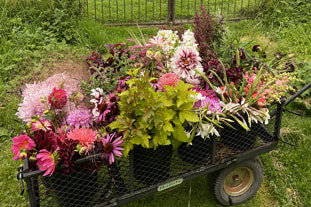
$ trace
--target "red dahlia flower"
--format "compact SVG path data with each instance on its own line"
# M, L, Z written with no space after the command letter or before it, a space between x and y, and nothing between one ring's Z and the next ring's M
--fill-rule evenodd
M59 109L63 108L66 104L67 102L67 98L66 91L62 89L58 89L54 88L52 93L49 95L48 100L52 107L52 108Z

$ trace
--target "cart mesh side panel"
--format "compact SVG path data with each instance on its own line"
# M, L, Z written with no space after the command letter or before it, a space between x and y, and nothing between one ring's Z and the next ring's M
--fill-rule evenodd
M66 174L60 169L56 169L52 176L46 176L38 175L25 178L28 189L29 199L32 206L41 207L56 206L65 207L94 206L103 204L98 206L104 206L114 199L126 194L130 194L143 188L159 183L188 172L195 171L202 167L221 163L225 160L255 149L262 146L270 144L277 141L274 133L275 125L275 120L273 117L268 125L252 122L251 130L247 131L236 123L231 123L234 128L226 127L219 129L220 137L211 136L205 139L195 136L191 144L181 144L176 150L171 146L159 146L156 150L143 148L136 145L127 157L117 158L115 163L111 165L102 164L95 172L90 166L95 161L91 159L85 163L77 164L74 171Z

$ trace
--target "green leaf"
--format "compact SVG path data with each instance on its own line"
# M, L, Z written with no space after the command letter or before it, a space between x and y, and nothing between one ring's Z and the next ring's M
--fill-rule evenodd
M173 135L175 139L181 142L189 142L189 140L185 132L184 133L184 129L181 125L179 126L177 125L176 127L175 125L174 132L172 132Z
M129 142L124 142L123 146L124 148L123 155L126 157L128 155L129 151L133 149L133 144Z
M112 129L117 129L122 127L118 121L115 121L111 123L107 126L110 127Z
M174 129L171 123L169 122L168 122L163 126L163 130L169 132L173 132L174 130Z
M232 118L236 120L245 130L249 131L250 130L248 126L238 119L236 116L229 114Z
M186 120L190 122L199 122L199 118L197 114L195 112L187 111L181 111L179 114L179 119L181 123L184 123L185 119Z
M171 109L166 109L168 110L162 111L162 112L164 116L164 120L167 121L168 121L172 120L176 113L175 111Z

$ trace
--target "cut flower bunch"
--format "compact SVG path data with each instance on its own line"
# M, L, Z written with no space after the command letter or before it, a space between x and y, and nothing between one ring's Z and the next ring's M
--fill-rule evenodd
M26 85L22 95L23 99L16 115L25 122L25 128L22 134L13 138L13 159L28 159L32 170L44 170L44 176L53 174L56 166L65 165L64 173L69 173L75 170L75 161L84 157L100 154L101 159L92 160L94 167L87 170L96 171L103 164L108 166L116 162L122 155L126 156L136 146L155 150L160 146L172 145L175 150L183 143L191 144L194 138L198 136L205 140L212 136L220 137L224 127L235 128L233 123L237 123L246 130L250 130L253 123L267 124L270 118L268 106L293 89L290 83L296 80L293 71L289 69L288 64L270 67L265 61L266 55L257 44L252 51L247 52L242 48L229 47L222 42L223 29L221 24L216 24L209 16L206 10L202 7L202 13L196 15L194 29L160 29L154 37L140 39L130 31L131 39L126 43L106 45L108 52L102 55L94 51L86 60L88 70L90 74L90 80L80 82L66 74L57 74L42 82ZM221 57L217 46L229 50L230 57Z

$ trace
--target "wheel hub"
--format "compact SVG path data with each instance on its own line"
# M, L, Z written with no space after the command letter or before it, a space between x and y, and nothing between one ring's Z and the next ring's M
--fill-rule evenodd
M245 193L250 188L254 181L254 176L252 170L247 167L239 167L237 168L236 168L228 174L224 182L224 191L230 196L239 196Z

